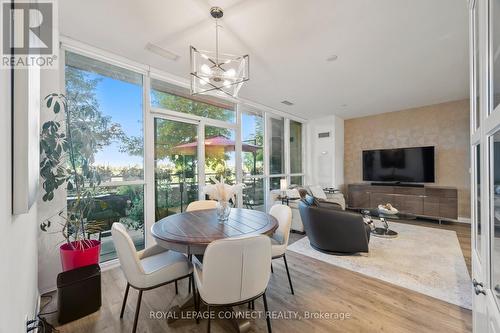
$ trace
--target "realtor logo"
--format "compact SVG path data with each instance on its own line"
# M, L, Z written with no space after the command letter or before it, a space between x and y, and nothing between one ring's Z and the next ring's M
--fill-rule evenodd
M53 1L2 1L1 6L1 38L2 56L0 68L24 68L32 66L38 66L42 68L58 68L56 63L57 57L58 43L56 30L54 28L54 24L57 12Z

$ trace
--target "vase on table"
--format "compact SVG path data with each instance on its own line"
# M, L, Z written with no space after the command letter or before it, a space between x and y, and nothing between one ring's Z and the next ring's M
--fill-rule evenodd
M231 209L230 203L227 201L218 201L216 205L216 210L218 222L222 224L228 221Z
M241 195L244 184L239 183L234 185L225 184L223 176L219 182L217 179L210 179L214 184L207 184L202 191L212 199L217 201L216 210L218 222L222 224L228 220L231 211L230 200L236 201L236 195L239 194Z

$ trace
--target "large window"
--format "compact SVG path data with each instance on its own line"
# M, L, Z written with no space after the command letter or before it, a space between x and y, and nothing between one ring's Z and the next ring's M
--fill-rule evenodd
M245 185L243 192L243 208L265 211L265 184L266 180L264 177L264 118L261 112L247 107L241 108L241 126L242 148L242 164L243 182Z
M243 172L244 176L253 175L262 175L264 172L264 166L263 149L264 143L263 120L262 115L255 113L246 111L241 114L242 120L241 134L242 136L242 150Z
M179 87L169 83L155 79L151 79L151 106L154 107L167 109L173 111L184 113L196 116L219 120L227 122L234 123L236 118L235 105L213 97L209 97L202 95L196 96L192 96L187 89Z
M303 176L291 176L290 179L290 185L297 185L301 186L304 185L303 182Z
M269 120L269 151L270 163L269 161L270 174L285 174L284 141L285 137L284 128L284 119L271 117Z
M72 140L76 155L75 163L78 170L83 172L87 165L94 165L102 182L97 188L93 208L89 210L87 218L89 222L98 224L101 231L89 236L99 238L102 242L101 261L113 259L116 255L110 233L111 223L120 222L126 226L138 249L144 248L144 166L143 153L144 149L143 136L143 78L141 74L70 52L66 52L65 80L70 120L69 125L72 130ZM72 205L75 195L71 189L68 193L68 207Z
M246 185L242 194L235 203L245 208L264 211L269 208L266 202L270 190L279 189L281 179L287 179L289 184L302 184L304 175L303 164L303 124L272 113L211 96L192 96L188 89L153 78L144 71L127 69L141 66L118 65L112 60L96 60L83 55L67 51L65 55L65 74L66 94L72 115L71 128L78 128L82 134L73 138L78 153L77 166L81 172L88 165L94 166L101 182L96 188L95 203L86 217L89 223L99 225L89 237L102 240L101 262L116 258L110 231L112 223L119 222L125 225L137 249L145 248L145 216L151 216L146 223L152 223L172 214L184 211L189 203L202 197L199 186L224 177L228 183L242 182ZM149 184L154 190L146 191L145 166L147 164L153 184ZM68 191L68 208L75 204L76 196L74 191ZM145 151L150 152L152 161L144 162ZM150 105L143 106L144 94L150 98ZM146 135L152 142L144 142L145 128L152 130ZM143 128L143 119L152 122ZM152 206L145 206L145 202L152 202ZM152 211L145 212L146 207L150 207ZM109 59L104 56L98 59Z
M302 123L296 121L290 120L290 174L299 174L303 172L302 168Z
M265 178L258 178L252 177L254 178L244 178L242 182L246 185L243 190L243 208L265 211L265 197L264 188Z
M488 111L490 113L494 111L500 103L500 32L500 23L498 19L492 19L490 22L490 30L491 36L490 53L492 76L488 81L490 85L491 92L490 103L491 107ZM494 0L489 2L490 6L489 7L490 14L492 18L498 18L500 15L500 1ZM479 12L479 8L475 8L477 14ZM479 30L477 36L479 37L481 33ZM477 72L479 74L479 68L476 68ZM478 49L482 46L478 45ZM477 1L478 5L481 2ZM480 23L477 18L477 23ZM479 60L478 56L475 57ZM476 67L480 66L476 64Z
M205 152L205 173L206 183L212 183L214 178L219 180L223 177L226 183L233 184L236 182L235 143L235 131L227 128L212 126L205 126L205 144L204 148Z

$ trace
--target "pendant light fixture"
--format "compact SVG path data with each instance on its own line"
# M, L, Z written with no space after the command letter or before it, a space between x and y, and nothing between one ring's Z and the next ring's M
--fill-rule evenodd
M228 95L236 98L240 89L245 81L249 81L249 55L238 56L222 53L220 53L219 46L219 29L220 27L219 20L223 15L223 10L219 7L213 7L209 10L211 15L215 20L215 30L216 34L215 47L215 52L197 50L194 46L190 46L191 70L191 95L204 94L211 92L221 95Z

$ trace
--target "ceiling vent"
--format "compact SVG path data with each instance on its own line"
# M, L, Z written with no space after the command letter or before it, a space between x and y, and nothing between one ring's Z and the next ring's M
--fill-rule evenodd
M290 106L294 105L295 104L287 100L283 100L285 101L280 102L285 105Z
M173 61L177 61L180 57L180 56L166 49L152 43L148 42L145 47L145 49L151 52L168 59Z

